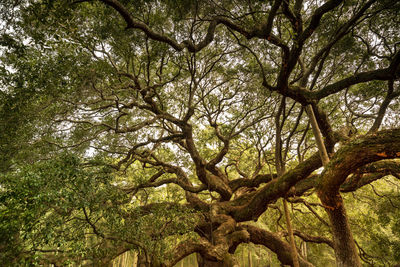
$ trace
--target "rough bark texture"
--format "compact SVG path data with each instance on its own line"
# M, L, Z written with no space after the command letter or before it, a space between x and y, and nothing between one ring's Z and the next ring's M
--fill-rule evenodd
M339 193L333 197L327 198L321 198L322 203L326 206L325 210L329 216L334 243L336 262L338 267L360 267L362 266L359 258L358 253L351 230L348 221L343 201Z
M400 129L383 131L376 134L372 134L360 140L354 140L338 151L327 166L321 177L320 187L318 193L321 201L329 217L334 241L337 263L339 267L361 266L354 240L351 232L342 198L339 191L341 186L349 175L360 167L379 160L400 157Z
M250 236L250 241L255 244L264 245L272 251L277 254L278 258L282 264L293 266L292 256L291 256L289 243L285 242L276 234L267 231L257 227L250 225L243 225L244 228L249 232ZM313 265L305 260L298 254L299 263L301 267L312 267Z
M395 129L380 132L375 134L371 134L361 139L355 139L339 150L331 160L322 174L319 190L325 194L335 195L348 176L364 165L381 160L396 158L400 157L400 129Z
M298 182L307 178L315 170L322 166L321 160L318 153L315 153L309 158L290 170L280 177L269 182L251 195L227 203L221 204L229 209L229 214L238 222L246 221L258 218L267 208L267 204L274 202L287 194L292 186L293 186Z

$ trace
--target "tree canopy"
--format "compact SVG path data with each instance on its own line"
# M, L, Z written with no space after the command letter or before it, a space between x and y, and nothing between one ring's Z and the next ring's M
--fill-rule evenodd
M104 266L126 251L138 251L141 266L172 266L195 252L200 266L238 266L236 252L242 243L259 245L273 255L275 264L298 266L361 266L365 264L392 266L400 261L400 160L400 30L400 2L392 0L340 0L202 1L57 0L21 0L1 2L0 63L0 218L0 263L4 266L51 263L56 265L89 264Z

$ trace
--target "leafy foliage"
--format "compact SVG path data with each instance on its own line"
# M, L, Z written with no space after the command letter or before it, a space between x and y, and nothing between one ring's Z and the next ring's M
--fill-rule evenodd
M399 104L399 1L223 1L142 1L110 0L88 1L38 1L22 0L1 2L0 9L2 29L0 35L0 194L1 264L12 266L18 264L86 264L105 265L126 251L137 251L140 264L151 266L172 266L188 255L196 253L203 265L234 266L236 253L244 253L244 242L262 245L265 251L252 245L246 247L258 255L274 255L268 263L293 265L283 208L278 200L283 197L290 202L301 266L323 266L342 260L340 241L331 212L338 210L349 230L346 237L355 249L348 253L368 264L392 265L399 261L398 193L399 161ZM311 107L332 162L321 171L322 166L306 106Z

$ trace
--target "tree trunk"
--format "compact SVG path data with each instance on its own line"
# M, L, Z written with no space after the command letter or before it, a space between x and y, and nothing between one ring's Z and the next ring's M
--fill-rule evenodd
M359 259L357 249L353 237L352 233L349 226L345 209L343 204L343 200L339 193L333 197L325 198L320 198L325 207L327 213L331 224L331 228L333 236L335 250L335 254L338 267L360 267L362 266Z
M144 255L140 253L138 256L137 266L140 267L148 267L149 265L146 260L146 257L142 256Z
M225 266L223 262L219 261L211 261L200 257L200 258L197 259L198 265L200 267L223 267Z
M328 164L329 163L329 159L325 145L322 136L321 132L311 105L307 105L306 108L307 113L312 126L312 128L314 136L322 162L324 166Z
M133 262L132 267L138 267L138 262L137 264L138 256L136 252L134 252L132 256L133 260Z
M282 199L283 203L286 221L287 228L289 236L290 242L291 253L293 261L293 267L299 267L299 263L296 246L293 233L291 221L289 212L287 204L287 202L284 198Z
M252 267L252 256L251 258L252 255L251 254L250 247L248 247L248 266L251 267Z
M151 257L147 257L146 254L141 252L141 253L138 254L138 258L137 265L139 267L158 267L163 266L161 262L160 262L158 257L155 256Z
M209 259L207 259L203 257L199 254L197 254L197 262L199 267L239 267L239 265L236 260L231 254L227 253L222 261L213 261Z
M361 265L355 243L349 226L347 217L344 206L343 200L339 192L338 188L336 193L334 190L326 194L322 193L319 197L329 217L334 241L335 253L337 264L338 267L361 267ZM306 108L312 127L314 135L323 165L326 166L330 160L328 156L322 136L311 105L307 105Z

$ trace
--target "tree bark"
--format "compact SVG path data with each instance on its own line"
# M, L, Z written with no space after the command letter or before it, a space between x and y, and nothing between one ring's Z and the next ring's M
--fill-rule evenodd
M356 267L361 266L354 240L349 225L342 198L339 192L341 186L350 174L359 168L373 162L383 160L400 157L400 129L395 129L380 132L368 135L363 138L356 139L349 143L344 147L338 150L321 175L321 180L319 186L318 195L329 217L333 235L337 265L341 267Z
M357 250L351 230L348 221L342 198L339 193L332 197L326 198L321 198L321 201L325 208L330 220L335 250L334 248L337 264L338 267L362 267Z
M197 261L198 267L239 267L239 265L233 255L226 253L226 254L222 261L215 261L202 257L201 254L197 254Z
M244 228L249 232L250 236L250 242L257 244L263 245L269 249L277 255L279 261L283 264L293 266L293 260L290 251L290 245L286 242L282 240L278 235L252 225L243 225ZM302 267L313 267L313 265L301 257L299 255L299 265Z
M323 140L322 135L320 130L314 113L311 105L307 105L306 108L307 113L309 117L311 123L314 136L322 162L323 166L324 166L329 163L329 159L325 145Z
M248 252L248 266L251 267L252 267L252 257L251 252L249 247L247 248Z
M325 209L329 217L334 241L335 253L337 264L338 267L357 267L361 265L351 230L349 226L344 206L343 200L340 195L339 190L335 194L323 197L319 197L322 203L326 208ZM309 117L322 162L324 167L330 162L320 130L311 105L307 105L306 109Z

